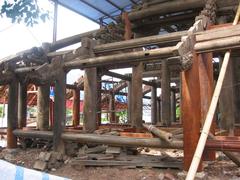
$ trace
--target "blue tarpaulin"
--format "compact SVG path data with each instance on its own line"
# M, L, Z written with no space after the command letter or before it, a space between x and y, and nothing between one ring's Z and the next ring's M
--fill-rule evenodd
M34 170L26 168L19 166L17 166L6 161L0 160L0 180L71 180L66 178L51 175L47 173Z

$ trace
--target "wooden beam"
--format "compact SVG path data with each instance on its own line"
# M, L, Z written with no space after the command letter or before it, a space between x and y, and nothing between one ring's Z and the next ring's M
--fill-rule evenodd
M170 99L171 103L171 122L176 122L176 92L173 90L171 90L171 95Z
M145 61L145 62L148 61L162 58L166 58L174 56L177 51L177 47L173 46L169 46L171 47L157 48L159 49L149 50L143 51L129 52L118 54L104 56L88 58L87 59L77 58L71 61L65 63L64 67L67 69L72 69L85 68L101 66L105 66L109 64L119 65L127 63L137 63ZM180 59L176 59L176 64L179 64Z
M18 128L20 128L20 129L24 127L26 127L27 119L27 84L23 83L19 83L18 96Z
M209 53L205 54L200 54L197 56L199 63L199 77L200 87L201 107L201 124L203 125L211 102L212 96L214 89L214 84L213 69L213 65L212 61L213 57L212 53ZM216 160L215 159L215 151L212 151L206 150L203 156L203 160L212 161ZM215 123L213 123L211 129L211 133L214 134L215 134Z
M161 104L162 110L161 118L164 125L169 126L171 125L171 110L170 93L170 73L169 69L168 64L167 62L163 62L162 65L162 73L161 90L162 90L161 94L162 106Z
M151 87L151 123L154 125L158 124L157 123L157 88L155 87Z
M49 104L50 98L49 100L50 90L50 85L48 84L41 86L38 87L37 102L37 128L41 130L48 130L49 128Z
M58 76L55 82L55 87L54 91L55 95L54 102L54 114L53 133L53 149L58 152L65 153L65 149L64 144L61 138L62 132L64 131L66 120L66 73L63 71L61 71ZM57 59L60 60L62 59Z
M77 142L82 143L87 143L102 144L116 146L138 147L148 147L163 148L182 149L183 145L182 141L173 141L169 143L163 141L158 138L134 138L118 136L101 135L91 134L87 134L71 133L67 132L62 134L62 139L65 141ZM53 133L49 131L44 131L24 130L15 130L14 133L16 136L21 137L41 138L44 139L52 139Z
M154 45L164 44L169 43L176 43L180 41L182 36L186 35L187 33L187 31L179 31L181 32L176 32L162 35L158 35L146 37L138 38L125 41L116 42L112 43L98 45L95 47L94 48L94 53L101 53L117 51L123 50L130 49L147 46Z
M13 133L14 130L17 129L17 122L18 106L17 108L18 102L18 82L15 78L9 85L8 98L8 106L7 123L7 148L11 149L16 148L17 148L17 139L15 135Z
M73 126L75 127L79 126L80 120L80 90L75 90L77 89L73 90Z
M205 3L204 1L200 0L180 0L176 1L173 1L162 3L157 4L159 5L152 6L148 8L145 8L141 10L129 13L129 18L131 21L135 21L141 19L157 15L162 15L176 12L181 11L192 9L200 8L204 7Z
M131 91L131 96L132 94L131 101L131 120L132 126L138 128L136 129L141 129L142 127L142 98L143 94L142 89L142 81L143 65L144 64L140 63L135 67L133 67L132 72L132 81L131 86L132 84Z
M84 117L84 125L83 123L84 129L88 132L92 132L96 130L97 126L96 120L97 110L97 68L87 68L85 69L84 82L84 111L83 109Z
M184 171L188 171L199 139L200 134L201 118L201 104L198 102L201 102L200 94L199 73L199 64L196 53L194 53L193 64L191 69L183 72L181 74L182 87L181 91L182 95L181 104L181 118L183 122L184 146ZM202 166L200 163L198 171L202 170Z

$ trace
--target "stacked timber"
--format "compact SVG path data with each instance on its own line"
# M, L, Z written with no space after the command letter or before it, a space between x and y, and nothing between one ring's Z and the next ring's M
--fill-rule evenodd
M167 155L166 154L166 153L160 156L151 155L139 154L141 150L134 149L130 148L123 148L111 146L107 146L101 145L93 147L85 145L81 148L80 148L79 152L76 158L74 158L71 162L72 167L78 169L83 166L121 166L129 168L144 167L167 168L174 168L181 169L182 167L182 162L177 159L174 158Z

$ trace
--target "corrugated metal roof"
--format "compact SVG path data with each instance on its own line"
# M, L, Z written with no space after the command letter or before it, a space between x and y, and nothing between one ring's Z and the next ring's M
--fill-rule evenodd
M63 6L95 22L99 24L103 23L104 24L108 24L115 21L117 16L123 11L129 11L131 8L133 4L137 4L142 0L58 0L58 3Z

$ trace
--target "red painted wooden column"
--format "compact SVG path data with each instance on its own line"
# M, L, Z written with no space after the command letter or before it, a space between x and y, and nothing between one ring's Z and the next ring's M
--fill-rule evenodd
M80 117L80 90L76 89L75 89L73 91L73 126L76 127L79 125Z
M193 56L193 64L191 69L183 72L181 73L182 83L182 90L181 111L182 119L184 131L183 130L184 136L184 169L186 172L189 168L195 151L200 135L201 117L201 101L200 94L199 73L199 64L196 53L194 53ZM200 163L198 171L202 170L202 163Z
M212 53L207 53L203 54L198 54L199 68L199 77L200 85L201 105L201 123L203 127L203 125L205 120L211 101L214 89L213 67L212 58L213 58ZM216 160L215 159L215 151L206 150L203 154L203 160L212 161ZM215 132L215 123L213 123L211 127L211 133L214 134Z

